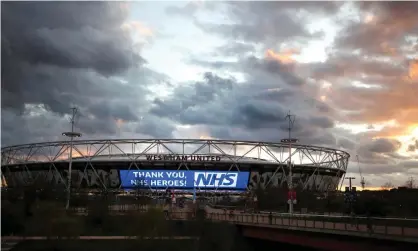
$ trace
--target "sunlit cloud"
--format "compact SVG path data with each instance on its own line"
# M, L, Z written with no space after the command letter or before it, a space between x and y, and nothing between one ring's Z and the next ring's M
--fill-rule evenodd
M411 80L415 80L418 81L418 60L415 60L411 62L409 68L409 77Z
M271 49L267 50L265 55L266 57L267 58L276 60L283 64L291 64L296 62L296 60L294 58L295 55L299 54L299 51L294 49L283 50L283 51L277 53L275 52Z
M367 24L371 24L376 20L376 16L372 13L366 13L363 18L363 21Z
M125 122L125 121L119 118L120 119L116 119L116 124L119 129L122 127Z
M143 23L138 21L129 21L122 24L121 29L130 33L133 37L135 41L143 41L155 35L151 28L147 26Z

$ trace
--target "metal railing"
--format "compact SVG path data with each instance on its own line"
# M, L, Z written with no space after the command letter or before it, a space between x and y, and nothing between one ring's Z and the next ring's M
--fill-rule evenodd
M338 234L361 236L365 236L374 238L395 239L418 242L418 220L403 219L367 218L363 217L357 218L350 217L342 218L330 218L310 216L311 217L302 216L276 215L254 214L238 213L234 212L232 213L229 212L225 213L206 213L205 220L229 222L233 224L242 225L263 227L287 229ZM170 212L171 218L182 219L190 219L190 213L178 212Z

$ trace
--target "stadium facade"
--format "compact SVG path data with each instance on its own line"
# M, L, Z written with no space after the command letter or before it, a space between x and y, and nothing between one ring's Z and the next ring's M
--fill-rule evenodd
M288 177L289 145L284 143L217 140L161 139L111 139L107 140L82 140L73 142L72 171L72 189L90 189L94 188L118 190L142 188L151 190L170 189L185 191L195 190L228 191L241 191L272 186L287 187ZM60 142L48 142L5 147L1 149L1 168L3 185L10 187L28 186L39 180L45 180L52 184L67 186L70 142L62 141ZM302 189L325 191L337 189L346 172L350 155L344 151L328 148L305 145L292 145L291 150L293 185Z

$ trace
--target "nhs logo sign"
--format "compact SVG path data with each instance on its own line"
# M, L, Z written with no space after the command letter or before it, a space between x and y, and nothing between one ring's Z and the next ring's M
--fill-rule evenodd
M234 172L195 172L194 175L194 179L195 187L216 188L236 188L238 179L238 173Z

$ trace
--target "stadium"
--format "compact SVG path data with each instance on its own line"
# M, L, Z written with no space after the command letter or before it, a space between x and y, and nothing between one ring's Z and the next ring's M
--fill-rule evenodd
M287 187L289 169L288 164L290 154L292 167L292 179L294 187L306 190L324 191L337 189L345 174L350 155L346 152L335 149L299 144L291 145L291 150L289 155L289 143L258 142L248 141L169 139L109 139L105 140L87 140L48 142L5 147L1 149L1 163L2 185L9 188L27 186L42 178L50 184L67 186L69 169L71 164L71 189L99 189L123 191L137 189L153 192L166 190L190 193L209 192L242 192L272 186ZM68 156L72 145L72 157Z

